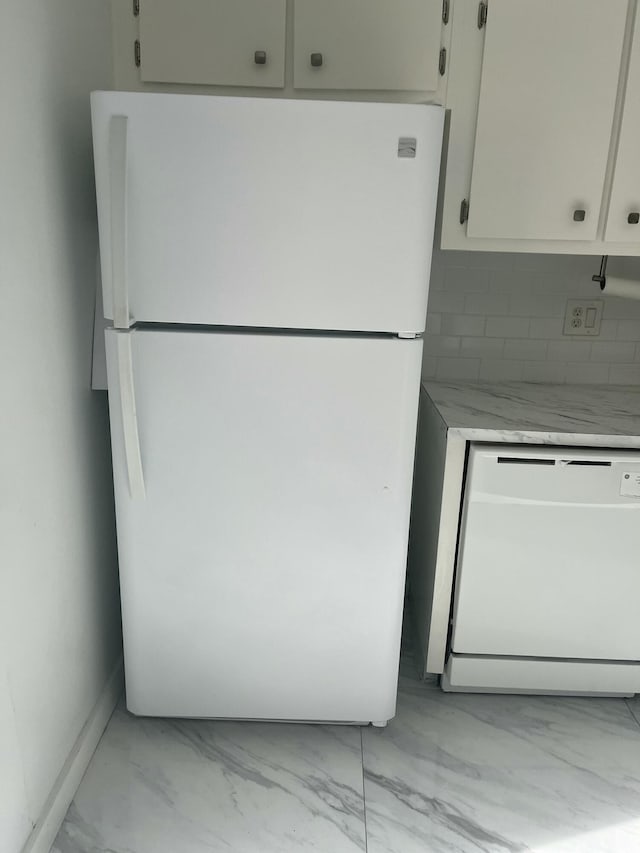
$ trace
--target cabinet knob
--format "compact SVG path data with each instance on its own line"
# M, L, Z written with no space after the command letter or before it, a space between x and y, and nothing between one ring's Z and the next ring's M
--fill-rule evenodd
M573 220L576 222L583 222L586 217L586 211L583 209L575 209L573 215Z
M254 63L257 65L265 65L267 61L267 55L266 51L258 50L254 54Z
M636 225L640 223L640 212L636 211L633 211L629 213L627 220L629 224Z
M321 67L323 64L323 53L315 52L310 54L310 62L312 67Z

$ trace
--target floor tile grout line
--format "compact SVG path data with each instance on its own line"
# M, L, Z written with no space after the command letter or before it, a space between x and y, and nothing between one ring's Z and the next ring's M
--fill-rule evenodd
M362 774L362 785L363 807L364 826L365 834L365 853L368 853L368 839L367 816L365 781L364 753L363 732L363 727L360 727L361 762Z
M640 720L636 715L631 706L628 700L625 697L624 701L635 723L640 727Z

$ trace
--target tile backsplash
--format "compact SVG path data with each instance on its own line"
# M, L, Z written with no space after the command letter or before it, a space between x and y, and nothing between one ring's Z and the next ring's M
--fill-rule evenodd
M599 270L600 258L592 256L534 255L434 251L425 340L423 372L426 378L478 381L524 381L562 383L640 384L640 302L605 296L590 277ZM603 299L604 306L600 335L592 337L572 337L563 335L564 317L567 299ZM640 279L640 258L610 258L608 271L613 275Z

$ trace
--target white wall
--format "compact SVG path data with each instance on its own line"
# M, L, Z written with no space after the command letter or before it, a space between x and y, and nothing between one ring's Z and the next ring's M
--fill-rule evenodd
M506 254L448 251L434 253L423 370L424 377L445 380L525 381L563 383L640 384L640 302L605 297L590 277L599 271L600 257L524 254ZM562 335L567 298L600 299L604 301L603 323L598 337L569 337ZM610 258L609 273L640 279L640 258Z
M0 850L13 853L21 849L66 759L120 655L119 609L106 399L88 390L96 257L96 232L90 136L89 90L110 85L110 25L108 4L102 0L9 0L4 3L0 41L0 101L3 110L0 149L0 288L2 293L0 455L0 570L2 581L0 608Z

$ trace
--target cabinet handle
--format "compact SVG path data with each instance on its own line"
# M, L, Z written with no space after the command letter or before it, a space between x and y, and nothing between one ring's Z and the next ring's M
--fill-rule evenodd
M254 63L257 65L266 65L267 59L267 55L266 51L259 50L254 52Z
M629 224L636 225L640 223L640 212L636 211L633 211L629 213L627 220Z
M576 222L581 222L585 221L586 215L586 211L583 209L575 209L573 215L573 220Z
M310 54L310 62L312 67L321 67L323 64L323 53L315 52Z

